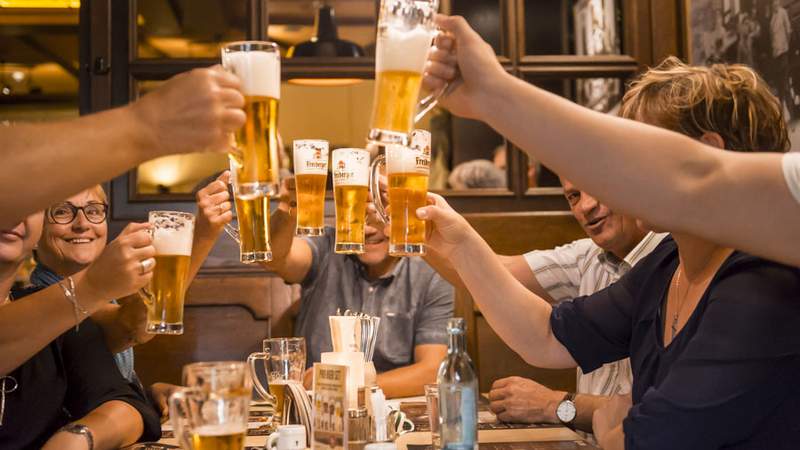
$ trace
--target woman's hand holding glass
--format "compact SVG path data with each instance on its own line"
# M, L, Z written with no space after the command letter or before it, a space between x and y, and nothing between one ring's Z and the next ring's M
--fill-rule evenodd
M155 250L150 232L151 226L147 223L130 223L115 240L108 244L101 254L87 269L77 285L78 302L82 297L82 293L87 293L89 296L107 301L124 297L137 292L141 288L145 287L150 280L155 263Z
M434 40L434 47L429 53L424 72L423 87L430 92L438 92L451 84L439 99L440 103L454 114L465 117L478 119L482 118L482 111L487 111L485 99L492 95L494 82L508 75L498 61L493 49L469 25L462 16L449 16L438 14L434 20L441 31Z
M198 191L196 195L196 199L198 210L196 227L195 231L197 237L203 237L207 236L214 239L222 232L226 224L229 224L233 219L233 208L231 200L231 196L228 190L228 184L230 181L230 172L225 170L217 179Z

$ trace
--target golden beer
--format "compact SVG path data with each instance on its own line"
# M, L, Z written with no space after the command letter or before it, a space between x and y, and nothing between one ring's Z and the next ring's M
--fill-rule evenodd
M280 95L280 57L278 45L270 42L254 41L242 41L225 45L222 49L222 64L225 69L237 75L241 82L241 90L245 98L246 124L235 133L235 148L229 155L235 167L238 196L246 197L268 195L276 195L278 186L279 152L277 131L278 107Z
M269 238L269 196L264 195L259 197L246 198L235 196L235 203L239 232L240 260L245 263L250 263L258 261L271 261L272 257Z
M185 293L187 286L193 239L195 216L189 213L173 211L150 211L149 222L153 228L153 245L156 251L155 266L148 288L145 292L148 309L146 328L147 332L157 334L183 334L183 310Z
M282 417L283 412L285 404L287 385L290 382L287 380L279 379L275 379L269 378L269 391L271 395L275 398L275 414Z
M297 200L297 218L296 235L301 236L320 236L324 234L324 207L328 165L329 143L324 140L305 139L293 141L293 146L295 181Z
M168 331L179 327L182 332L184 298L188 279L190 260L190 255L155 255L156 265L150 283L149 289L153 296L153 307L148 309L148 332L152 327L159 332L170 334L181 334Z
M272 97L245 97L246 124L235 133L236 151L230 154L236 168L236 176L239 194L245 196L264 194L275 195L278 182L278 151L277 130L278 100Z
M364 252L366 209L366 205L368 197L369 173L369 153L362 149L337 149L332 154L334 192L336 223L335 250L338 253L352 254Z
M324 207L326 187L327 175L305 174L299 174L295 177L297 197L297 227L298 235L322 235L324 228Z
M372 121L372 128L377 129L393 131L406 134L412 130L414 123L414 118L421 86L421 73L409 71L386 71L377 73Z
M215 426L207 426L196 429L192 435L192 450L242 450L244 446L246 434L246 430L233 433L227 432L223 429L218 431Z
M376 80L374 92L371 127L368 137L373 143L408 145L408 133L412 130L418 111L418 99L421 89L421 82L428 52L431 47L436 30L434 19L438 6L438 0L393 0L392 2L382 1L377 29L375 66ZM427 111L431 106L426 106L427 100L423 100L419 105L420 113Z
M347 185L334 187L336 218L336 240L335 251L338 253L355 254L364 252L366 208L368 193L368 186L356 186Z
M390 254L399 256L419 254L424 248L426 227L424 220L419 219L416 215L416 209L426 206L427 202L428 175L416 173L396 173L388 175L388 193L389 203L392 207L390 213Z

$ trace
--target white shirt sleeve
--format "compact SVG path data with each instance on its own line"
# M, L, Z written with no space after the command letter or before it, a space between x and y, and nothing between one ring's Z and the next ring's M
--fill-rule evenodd
M784 177L790 191L797 202L800 203L800 153L796 152L785 153L782 160L782 165Z
M586 265L586 260L592 257L593 251L599 249L588 237L550 250L539 250L526 253L524 257L534 275L539 283L548 293L556 303L573 299L579 295L582 273L581 268Z

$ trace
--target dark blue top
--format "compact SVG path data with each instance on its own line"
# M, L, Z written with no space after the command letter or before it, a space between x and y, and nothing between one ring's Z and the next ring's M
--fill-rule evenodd
M78 333L72 328L61 335L9 374L18 384L17 389L6 394L3 423L0 427L0 449L6 450L25 449L38 449L61 427L74 420L80 419L104 403L114 400L123 401L137 410L143 420L144 430L140 439L154 441L161 438L160 416L149 403L139 386L127 382L116 368L113 357L106 347L102 329L89 318L81 322ZM18 299L39 289L39 288L12 291L13 298Z
M626 449L800 449L800 270L736 252L723 263L686 324L666 349L663 344L664 319L662 310L670 282L678 264L677 246L671 238L667 239L617 283L593 295L578 298L555 307L551 316L551 325L555 335L586 373L606 363L629 356L633 372L633 406L623 424Z

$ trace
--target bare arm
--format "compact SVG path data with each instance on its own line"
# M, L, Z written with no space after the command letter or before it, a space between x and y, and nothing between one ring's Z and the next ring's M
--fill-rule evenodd
M6 375L18 367L75 324L76 319L72 305L65 297L63 290L59 285L54 285L0 307L0 355L0 375ZM109 244L98 259L79 277L73 277L76 283L76 296L80 305L92 314L106 306L111 299L121 297L137 290L148 282L152 272L141 273L140 260L152 257L155 252L149 234L143 231L148 224L130 224L116 240Z
M234 75L211 69L198 69L177 76L132 105L67 121L41 124L18 124L0 128L0 139L3 143L3 167L0 179L0 228L9 228L29 214L90 186L110 179L141 162L167 154L200 151L226 151L229 147L229 133L241 127L245 120L243 111L244 99L238 90L239 80ZM26 195L18 195L22 187Z
M420 218L430 221L432 227L426 243L453 263L457 272L490 325L506 343L528 363L539 367L554 368L576 367L576 363L563 345L555 338L550 327L551 305L544 299L531 292L518 282L500 262L488 245L466 221L451 208L441 196L429 193L429 198L436 204L419 209L417 213Z
M294 178L282 179L279 205L270 218L270 243L272 251L272 261L261 263L263 267L274 272L288 283L299 283L304 279L311 267L312 261L312 252L308 244L302 239L295 237L296 222L297 218L296 211L296 194Z
M591 111L533 86L506 73L499 65L494 54L462 18L439 16L437 23L456 37L457 52L452 51L452 38L440 37L436 44L442 49L431 53L425 84L434 89L455 76L456 63L464 83L442 102L455 113L483 120L521 148L615 209L639 218L661 229L685 232L761 256L800 266L800 242L796 238L796 230L800 229L800 206L794 201L782 175L780 154L750 154L720 151L682 135L655 127Z
M111 449L116 449L136 442L143 433L143 421L138 411L130 405L122 401L112 400L101 405L87 415L75 422L87 426L91 430L94 441L94 449L100 450ZM64 432L60 432L53 435L44 446L44 450L69 449L85 449L87 444L86 439L82 436Z
M377 382L388 398L409 397L423 395L423 385L436 382L437 369L447 353L447 346L437 344L422 344L414 347L414 364L384 372L378 375Z
M497 380L493 384L489 394L490 408L500 421L515 423L550 423L557 424L561 423L556 414L556 410L559 404L566 396L566 392L552 390L532 380L514 376ZM583 394L577 394L574 400L577 413L574 423L575 427L583 431L592 432L592 420L594 412L608 401L608 397Z

